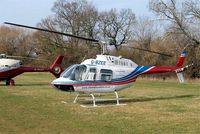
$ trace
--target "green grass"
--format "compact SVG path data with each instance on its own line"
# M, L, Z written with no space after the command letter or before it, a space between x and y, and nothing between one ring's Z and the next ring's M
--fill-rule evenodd
M17 77L16 79L16 86L12 87L5 87L1 82L0 89L0 134L14 133L27 134L45 133L50 134L78 134L82 133L89 134L111 134L115 133L136 134L150 133L155 134L170 134L174 133L195 134L200 133L200 83L196 82L197 83L180 84L174 81L146 80L148 79L141 80L141 79L135 82L133 87L119 92L119 96L126 98L122 103L126 103L128 106L91 108L81 108L79 105L85 102L82 97L78 104L73 104L72 102L76 94L67 93L55 90L53 88L49 83L54 79L50 74L28 73ZM103 97L109 97L115 94L102 94ZM68 102L66 105L60 102L64 100Z

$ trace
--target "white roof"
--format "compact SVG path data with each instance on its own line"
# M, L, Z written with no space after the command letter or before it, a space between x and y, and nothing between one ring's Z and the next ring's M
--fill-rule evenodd
M119 57L107 55L97 55L96 59L88 59L82 62L81 64L91 65L100 66L116 66L131 67L137 67L138 65L132 61L133 60L122 58L120 55Z

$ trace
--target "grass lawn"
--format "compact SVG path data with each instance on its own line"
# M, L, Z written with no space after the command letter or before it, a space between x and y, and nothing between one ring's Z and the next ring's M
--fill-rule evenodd
M175 81L168 81L140 79L136 81L132 87L119 92L119 97L126 98L122 103L128 104L125 106L113 106L94 108L83 108L79 105L85 102L83 97L77 104L73 104L72 102L76 94L63 92L55 90L49 83L55 78L51 75L46 73L26 73L15 78L16 86L10 87L3 86L4 82L0 84L0 134L14 133L23 134L36 134L40 133L55 134L112 134L116 133L125 134L144 134L148 133L157 134L172 134L177 133L182 134L196 134L200 133L200 83L196 82L194 83L190 82L186 84L180 84ZM115 95L109 93L107 94L102 94L102 96L107 98ZM69 103L65 104L60 102L65 101ZM106 104L98 104L102 106Z

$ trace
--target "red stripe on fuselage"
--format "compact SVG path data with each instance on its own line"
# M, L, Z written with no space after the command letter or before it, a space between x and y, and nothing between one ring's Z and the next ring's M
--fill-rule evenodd
M162 66L155 66L155 67L151 69L146 72L142 73L145 74L161 73L172 72L173 72L178 69L178 67L174 67Z

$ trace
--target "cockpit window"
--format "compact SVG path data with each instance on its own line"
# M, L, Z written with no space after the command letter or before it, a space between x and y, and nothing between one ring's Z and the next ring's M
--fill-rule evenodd
M75 67L79 65L77 64L75 65L69 66L61 75L61 77L68 78L69 78L69 77L72 73Z
M79 65L81 66L77 66L74 72L75 76L74 74L75 77L75 80L80 81L85 79L85 76L87 68L85 65Z
M72 80L75 80L80 81L85 79L86 72L87 68L85 65L81 65L78 64L71 66L64 71L61 76L61 77L68 78Z

